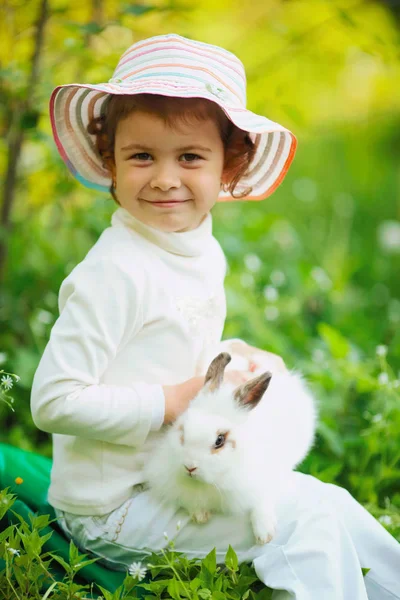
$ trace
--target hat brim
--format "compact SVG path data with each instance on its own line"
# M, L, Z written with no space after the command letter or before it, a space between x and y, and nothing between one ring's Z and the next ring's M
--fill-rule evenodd
M245 177L240 180L235 190L235 195L251 188L251 192L246 196L239 198L232 197L229 192L221 191L217 201L250 200L262 200L271 195L283 180L294 157L297 144L296 138L288 129L262 116L256 114L242 107L229 104L210 91L193 87L172 85L163 81L148 83L138 81L130 84L69 84L55 87L50 99L50 117L54 137L59 153L73 176L88 188L109 192L111 184L111 174L103 167L102 160L96 149L95 136L87 133L87 126L91 119L101 115L103 104L110 94L117 95L131 95L147 93L175 97L187 98L198 97L217 103L232 122L239 128L249 133L256 146L256 152Z

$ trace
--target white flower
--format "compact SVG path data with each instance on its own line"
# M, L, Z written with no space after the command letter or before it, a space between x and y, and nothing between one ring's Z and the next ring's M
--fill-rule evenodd
M20 551L17 550L11 547L7 548L8 551L9 552L14 555L18 556L20 555Z
M391 517L388 515L384 515L380 517L379 516L379 521L384 524L389 525L393 524L392 523L392 517Z
M331 280L325 271L320 267L313 267L311 271L311 275L312 277L315 281L321 288L321 289L325 291L329 290L332 286L332 282Z
M278 245L283 250L288 250L292 248L298 244L299 240L298 235L296 231L292 225L287 221L283 220L279 220L272 225L270 229L270 239Z
M147 571L147 569L139 562L133 562L130 566L128 570L128 571L131 576L137 578L139 582L140 581L144 579L146 575Z
M277 289L271 285L267 285L264 289L263 292L264 296L267 301L273 302L277 300L279 295Z
M393 298L389 301L388 312L389 320L394 323L396 323L396 324L400 322L400 302L397 298Z
M319 348L317 348L313 350L312 355L312 359L313 361L321 363L322 362L325 360L325 354L323 350Z
M295 197L300 200L304 202L310 203L314 201L317 196L317 186L314 180L310 178L306 177L302 177L295 180L292 185L292 190Z
M244 261L247 269L252 272L256 272L260 270L262 263L261 259L255 254L248 254L244 256Z
M378 381L380 385L384 385L388 384L389 380L389 377L387 373L385 372L381 372L378 377Z
M286 280L286 276L285 275L282 271L278 270L273 270L271 273L270 278L273 285L278 287L284 284Z
M374 423L380 422L381 421L383 417L382 418L382 414L377 414L373 416L371 420Z
M169 539L167 532L164 531L163 535L166 540L168 541Z
M382 249L388 253L400 253L400 222L392 220L388 220L381 223L378 228L378 237L379 243Z
M181 527L181 520L178 520L176 527L177 531L179 531Z
M254 278L252 274L246 272L241 274L240 279L241 285L246 288L252 287L254 284Z
M349 218L353 216L355 210L354 199L349 193L345 192L337 193L333 198L333 207L335 211L340 217Z
M41 323L46 324L51 324L53 320L53 316L49 311L42 309L40 310L39 310L36 316L37 320Z
M0 364L2 364L6 362L7 358L7 353L3 352L0 352Z
M376 349L376 352L377 356L384 357L387 355L388 348L384 345L378 345Z
M3 388L7 391L11 389L13 386L13 382L12 378L8 375L1 377L1 384Z
M276 320L279 316L279 310L277 307L273 306L267 306L264 311L265 317L268 321L272 321Z

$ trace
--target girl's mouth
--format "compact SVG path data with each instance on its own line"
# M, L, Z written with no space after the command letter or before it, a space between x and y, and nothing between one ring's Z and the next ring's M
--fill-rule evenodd
M161 201L159 202L152 202L150 203L157 207L166 208L173 207L178 205L183 204L188 201Z
M169 208L174 207L187 202L191 200L189 199L185 199L187 200L173 200L153 201L143 200L147 203L152 205L156 207L165 208Z

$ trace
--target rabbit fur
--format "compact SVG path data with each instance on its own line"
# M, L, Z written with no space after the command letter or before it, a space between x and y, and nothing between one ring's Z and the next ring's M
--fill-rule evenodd
M204 387L177 420L165 429L157 443L151 448L144 467L144 476L149 485L150 493L159 500L187 510L196 523L206 523L213 512L249 514L257 544L267 544L275 535L277 522L275 509L281 487L292 470L305 458L314 442L317 416L315 402L300 375L292 372L264 372L238 387L223 381L224 370L231 358L228 353L221 353L211 363L206 376Z

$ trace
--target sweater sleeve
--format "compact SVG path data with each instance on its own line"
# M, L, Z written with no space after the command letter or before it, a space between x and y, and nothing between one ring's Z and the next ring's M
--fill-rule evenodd
M142 311L143 285L134 281L133 277L109 259L93 261L83 261L63 283L60 290L60 316L53 327L50 338L35 374L31 396L31 408L33 420L38 428L51 433L79 436L122 445L135 446L142 444L151 430L158 430L163 423L165 407L164 393L161 385L135 381L130 385L113 385L101 383L102 376L122 345L139 331L143 324Z

